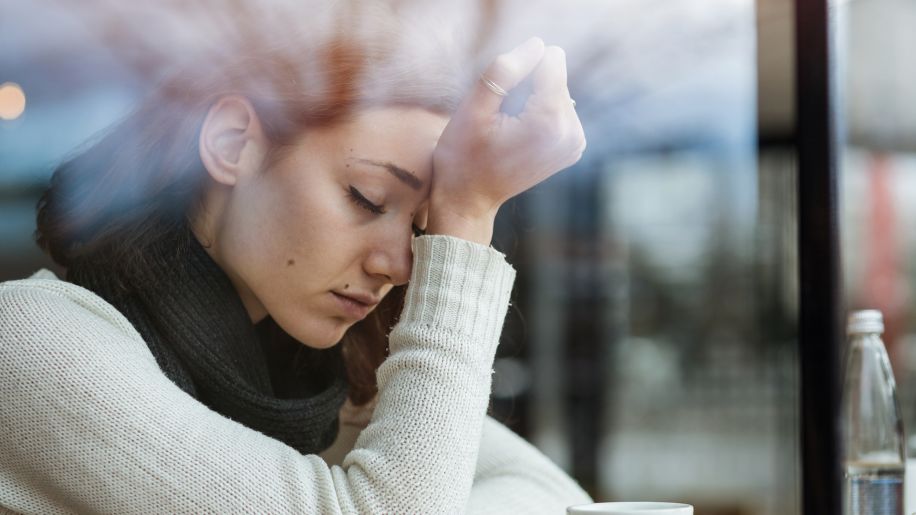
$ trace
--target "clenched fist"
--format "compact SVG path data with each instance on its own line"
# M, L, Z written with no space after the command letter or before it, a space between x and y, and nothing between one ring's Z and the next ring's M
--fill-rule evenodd
M565 54L558 46L545 46L539 38L532 38L510 51L500 55L491 63L476 86L462 102L443 132L433 156L434 175L430 200L428 232L455 235L489 245L496 212L503 203L579 160L586 146L584 132L568 90ZM510 91L530 75L534 90L521 112L513 116L499 111L504 98L501 90ZM487 86L485 78L497 86Z

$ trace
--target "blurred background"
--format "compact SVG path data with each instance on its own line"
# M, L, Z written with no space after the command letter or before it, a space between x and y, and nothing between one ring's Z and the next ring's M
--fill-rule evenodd
M514 303L496 361L492 413L548 454L599 500L673 500L694 503L699 514L784 515L800 512L798 427L797 324L798 311L793 76L793 3L789 0L586 0L566 1L477 0L458 3L426 3L425 15L441 26L472 18L482 27L475 43L481 62L533 34L567 49L570 88L590 144L581 163L512 201L501 211L494 243L519 270ZM238 29L270 31L280 1L238 1L215 17L208 2L163 1L145 6L106 1L0 0L0 280L25 277L43 266L63 273L33 243L35 204L57 163L132 109L174 65L196 49L220 47L220 35ZM840 97L842 242L846 301L850 308L871 307L882 309L907 427L916 429L916 320L910 284L916 276L916 230L916 154L916 96L909 92L916 70L904 61L915 44L916 5L903 0L853 0L834 4L837 27L836 83Z

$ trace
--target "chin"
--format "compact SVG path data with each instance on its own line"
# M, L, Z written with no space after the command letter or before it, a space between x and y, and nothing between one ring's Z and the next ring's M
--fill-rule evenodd
M342 334L341 337L333 340L327 341L322 341L315 343L305 343L309 347L315 349L323 350L331 348L337 345L342 340L343 336Z
M347 324L341 323L325 330L317 331L304 328L300 331L293 332L286 331L297 340L308 347L321 350L333 347L341 341L352 324Z
M299 309L285 309L268 312L278 326L294 339L307 347L320 350L333 347L340 342L346 333L354 323L353 321L338 317L322 315L302 316L302 312L307 312L307 307Z

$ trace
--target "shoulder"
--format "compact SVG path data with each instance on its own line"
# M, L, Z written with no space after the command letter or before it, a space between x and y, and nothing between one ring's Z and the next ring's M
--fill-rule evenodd
M32 327L38 329L53 324L55 320L59 320L69 317L75 317L87 323L107 323L131 338L140 336L127 319L111 305L93 292L77 285L58 279L52 272L43 269L26 279L10 281L0 283L0 319L3 327L19 325L15 322L30 322ZM49 318L37 318L46 315L53 315Z
M72 351L88 351L91 347L104 344L110 353L113 345L143 353L153 359L141 337L126 318L105 300L87 289L59 279L50 271L42 270L27 279L10 281L0 283L0 367L10 364L23 354L34 354L49 350L59 357ZM78 343L78 348L71 348Z

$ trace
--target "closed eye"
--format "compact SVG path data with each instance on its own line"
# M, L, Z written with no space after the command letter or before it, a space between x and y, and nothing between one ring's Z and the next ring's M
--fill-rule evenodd
M348 195L353 202L374 214L383 214L386 212L382 206L378 206L367 199L354 187L350 185ZM416 224L412 224L412 232L415 237L421 236L426 234L425 230L419 228Z
M384 208L371 202L367 199L354 187L350 184L349 189L349 196L354 203L367 210L375 214L384 214L385 212Z

